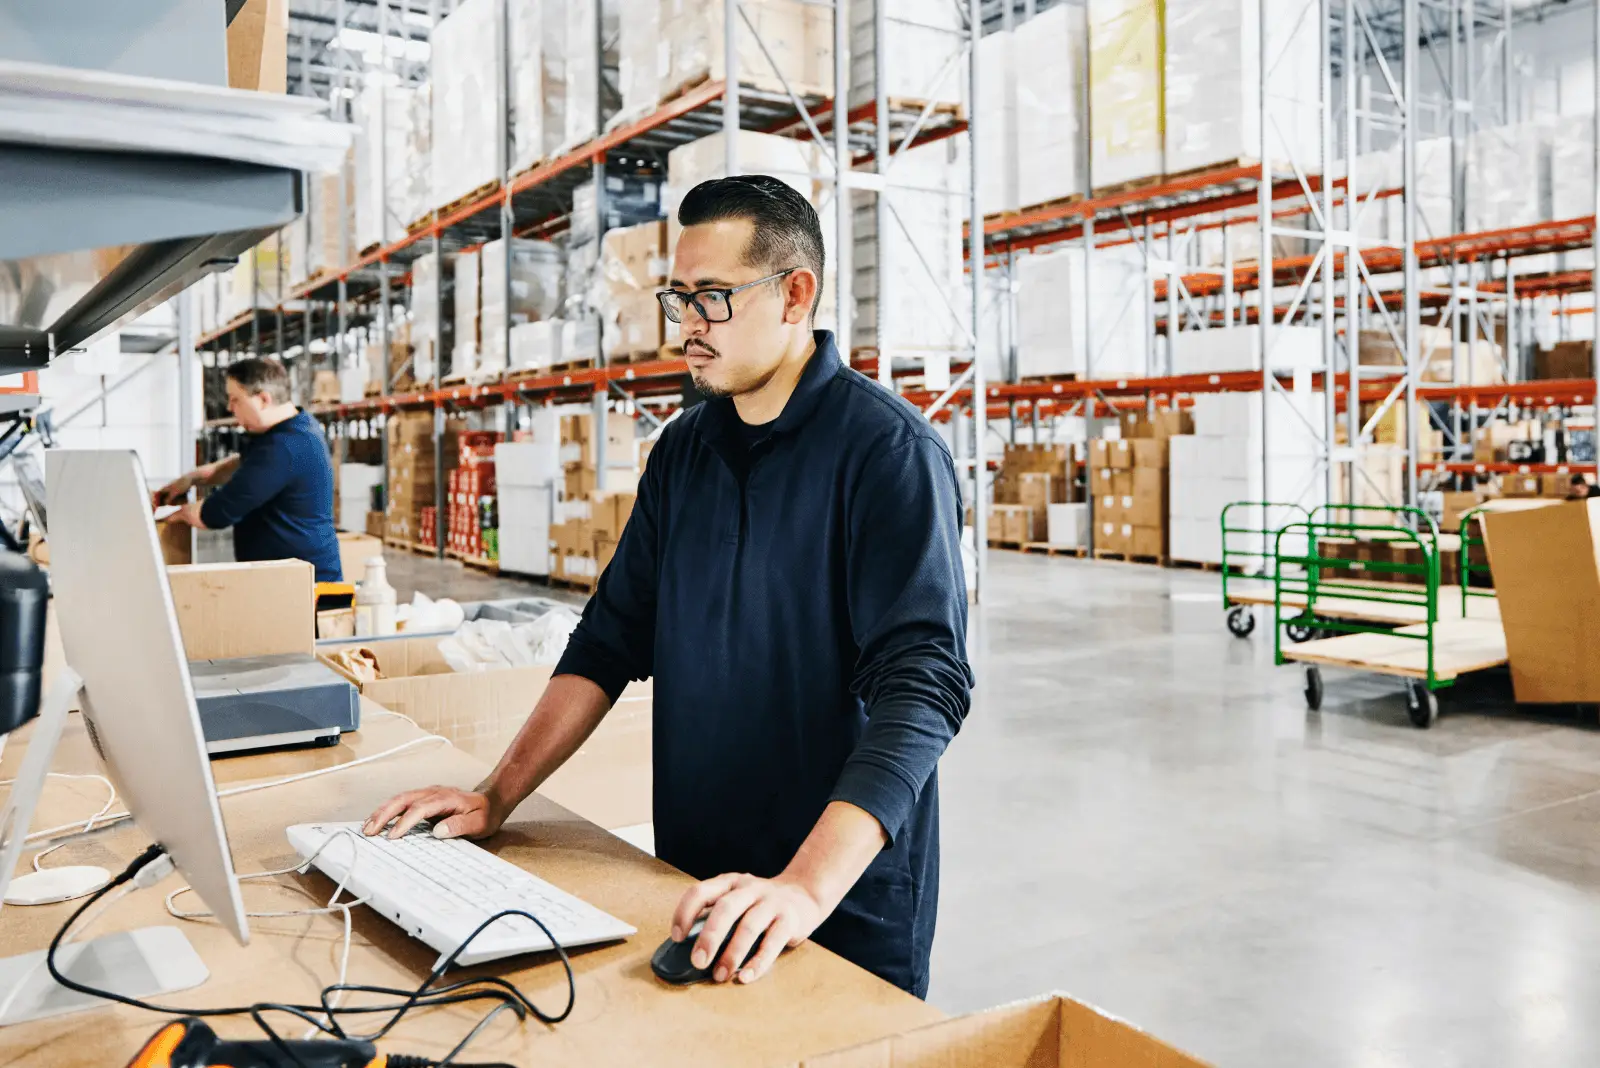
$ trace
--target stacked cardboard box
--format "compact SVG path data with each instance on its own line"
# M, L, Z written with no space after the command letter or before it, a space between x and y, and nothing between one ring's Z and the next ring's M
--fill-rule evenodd
M1260 328L1252 326L1237 326L1232 328L1179 331L1171 340L1171 373L1178 375L1199 374L1214 374L1262 369ZM1322 362L1321 328L1301 326L1282 326L1273 332L1270 357L1274 369L1287 372L1320 366Z
M562 520L549 525L551 553L550 575L579 584L595 581L603 567L601 553L609 561L622 525L631 509L637 478L633 422L623 413L609 413L606 423L606 468L603 474L598 468L593 415L586 413L560 417L560 458L562 466L562 500L558 510ZM627 498L619 517L617 497Z
M419 509L433 504L435 486L433 428L433 412L404 411L390 415L388 421L388 480L386 484L386 537L403 542L422 542Z
M599 270L595 280L596 302L601 315L602 349L607 360L645 352L656 352L664 342L664 319L655 293L666 283L668 268L666 257L666 222L655 221L608 231L602 239Z
M1172 438L1193 433L1193 423L1187 412L1169 410L1153 413L1123 413L1119 439L1090 442L1091 485L1094 495L1095 549L1099 551L1164 560L1168 555L1169 468Z
M1014 543L1044 542L1048 540L1049 509L1051 505L1066 503L1074 499L1076 464L1067 445L1008 445L994 484L994 503L991 508L988 537L991 542Z

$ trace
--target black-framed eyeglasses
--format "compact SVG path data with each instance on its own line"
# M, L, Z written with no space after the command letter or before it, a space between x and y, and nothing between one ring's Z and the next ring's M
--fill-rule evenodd
M684 309L690 305L706 322L717 323L729 321L732 316L731 296L739 292L784 277L800 268L792 267L745 284L730 288L711 288L688 292L673 290L660 290L656 295L664 314L669 321L675 324L681 323Z

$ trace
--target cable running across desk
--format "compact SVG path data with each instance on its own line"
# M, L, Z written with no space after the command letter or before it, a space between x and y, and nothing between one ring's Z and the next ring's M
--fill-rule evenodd
M522 910L506 910L489 917L432 969L422 983L414 990L342 982L323 988L317 1006L269 1002L220 1009L184 1008L158 1005L77 982L60 972L55 958L70 931L90 908L110 892L134 880L145 867L166 859L160 846L151 846L108 884L83 901L53 938L44 960L53 979L67 989L159 1014L203 1018L248 1015L286 1056L299 1063L292 1050L266 1021L266 1013L288 1013L329 1037L377 1042L385 1037L414 1009L492 1000L499 1002L446 1057L440 1060L388 1056L390 1068L445 1068L503 1011L510 1010L522 1021L529 1015L550 1026L568 1019L576 1000L575 976L567 952L540 918ZM445 986L434 987L467 947L498 920L514 916L524 917L537 925L555 948L564 969L569 991L565 1007L553 1015L540 1009L510 981L489 975ZM340 1017L390 1013L389 1019L371 1034L351 1034L340 1024ZM350 993L369 994L404 1000L376 1005L342 1006L337 1000Z

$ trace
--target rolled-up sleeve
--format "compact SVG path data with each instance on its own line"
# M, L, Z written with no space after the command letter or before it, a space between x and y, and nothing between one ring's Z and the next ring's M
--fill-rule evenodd
M959 491L951 458L938 439L923 435L875 455L853 494L849 521L848 600L851 625L859 656L851 688L865 703L868 722L830 797L857 805L879 820L892 844L968 710L973 679L966 655L967 598L961 551L961 520Z
M660 447L653 451L640 482L632 513L622 531L612 560L604 572L553 674L577 675L596 683L614 703L630 680L648 679L653 672L658 576L657 511L660 505Z

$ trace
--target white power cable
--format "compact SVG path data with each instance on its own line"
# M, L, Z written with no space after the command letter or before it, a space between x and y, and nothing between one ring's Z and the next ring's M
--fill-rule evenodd
M438 735L429 734L419 738L413 739L385 751L328 767L272 780L235 787L216 792L219 798L231 797L285 785L343 771L387 758L420 745L439 742L448 744L448 739ZM52 841L59 837L63 842L72 840L87 832L79 827L82 820L30 833L24 841L31 842L42 839ZM130 818L130 812L122 811L97 819L101 828Z
M366 903L368 899L364 897L341 903L338 899L353 876L360 859L360 848L353 846L353 857L349 868L337 883L326 905L311 909L260 911L248 911L244 914L250 918L286 918L323 915L340 912L343 918L343 936L337 985L343 987L347 980L352 938L351 908ZM355 833L346 827L327 835L310 856L296 864L281 869L236 876L239 882L273 878L293 873L305 873L317 857L336 839L349 838L355 842ZM187 912L178 909L174 903L178 897L193 890L191 886L185 885L171 892L165 899L166 910L174 918L194 922L216 918L212 911ZM329 1004L330 1010L337 1010L343 994L342 990ZM331 1027L333 1022L330 1013L325 1022ZM313 1028L305 1037L316 1034Z

